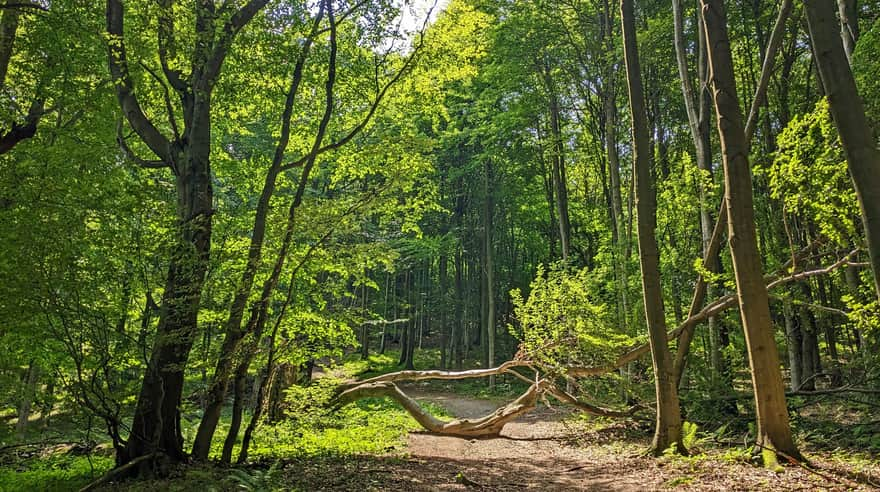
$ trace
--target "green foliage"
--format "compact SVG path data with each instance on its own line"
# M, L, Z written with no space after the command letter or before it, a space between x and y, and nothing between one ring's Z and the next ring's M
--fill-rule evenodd
M782 200L789 213L801 214L812 219L823 234L841 244L845 244L856 235L859 214L856 196L849 178L843 152L830 113L827 100L823 99L816 104L812 112L794 118L777 138L778 151L772 165L766 170L773 198Z
M114 466L114 459L101 456L82 456L58 455L45 458L30 459L16 464L0 466L0 492L22 492L26 491L43 492L61 492L79 489L100 477Z
M237 485L237 489L248 492L272 492L285 489L281 485L280 462L276 460L271 467L265 470L256 469L248 470L236 468L230 471L230 477Z
M532 358L554 366L566 364L600 366L611 361L626 348L632 345L634 340L612 323L604 305L596 305L592 294L595 281L588 269L570 270L558 264L546 269L539 266L535 279L531 282L529 298L525 300L517 289L511 292L517 323L508 328L521 341L523 350Z
M283 421L263 426L252 447L251 455L255 460L336 455L400 453L404 450L406 433L421 428L408 413L391 400L374 398L363 399L333 412L327 405L341 380L331 377L322 377L309 386L293 386L287 391L286 406L286 417ZM442 410L428 405L433 414L443 415Z

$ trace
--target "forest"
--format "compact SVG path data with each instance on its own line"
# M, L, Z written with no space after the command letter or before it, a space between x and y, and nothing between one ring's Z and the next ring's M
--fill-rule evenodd
M880 1L865 0L0 0L0 491L202 490L880 490L880 58Z

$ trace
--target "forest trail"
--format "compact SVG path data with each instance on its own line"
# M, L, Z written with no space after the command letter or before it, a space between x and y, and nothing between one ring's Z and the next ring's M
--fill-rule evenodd
M499 438L479 439L468 439L414 432L409 435L408 450L412 461L431 470L424 474L413 473L413 490L463 490L477 488L484 490L583 490L630 491L647 489L645 464L641 456L612 455L600 449L576 447L570 440L571 434L563 420L569 413L568 409L561 407L548 408L542 405L534 411L507 425ZM412 390L407 392L421 402L428 402L444 407L450 414L460 418L473 418L488 414L504 403L453 394Z

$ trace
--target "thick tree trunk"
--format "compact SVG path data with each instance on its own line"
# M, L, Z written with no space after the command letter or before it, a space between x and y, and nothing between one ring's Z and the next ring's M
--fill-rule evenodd
M792 438L777 348L775 341L767 291L763 278L761 259L756 236L748 146L734 78L733 63L727 31L726 14L722 0L701 0L702 12L705 23L717 119L723 158L726 189L725 197L729 223L728 234L742 320L748 349L756 406L758 424L757 441L760 446L802 459ZM776 466L774 453L764 453L766 466Z
M637 46L634 9L632 0L621 0L621 7L625 58L632 119L634 164L633 174L635 178L638 221L638 239L646 320L649 334L654 372L657 401L656 429L652 446L655 455L659 455L675 444L677 452L686 453L682 439L682 424L672 358L668 347L659 268L659 252L656 240L656 196L651 171L651 161L648 153L649 141L648 128Z
M843 146L861 210L873 272L876 292L880 297L880 155L850 68L840 37L833 4L827 0L805 0L805 4L815 62L828 98L831 112Z
M123 463L142 456L160 452L173 461L185 461L179 411L184 381L184 372L197 330L197 318L210 249L213 210L212 187L208 157L210 133L197 140L193 134L192 150L188 154L181 175L177 178L178 204L178 229L180 236L173 252L161 305L159 321L151 357L138 398ZM142 469L137 472L150 474L153 470ZM208 125L206 114L201 125ZM142 466L149 466L151 461L143 461Z
M148 456L156 458L140 460L133 471L136 475L164 473L162 461L179 462L186 460L180 423L180 405L184 382L184 373L197 330L197 321L203 285L208 265L212 233L213 193L210 159L211 145L211 95L221 72L223 63L236 34L267 4L269 0L250 0L242 6L218 30L210 8L203 3L192 6L198 40L191 53L192 71L186 80L167 63L167 48L173 33L173 20L170 3L160 4L159 40L158 53L167 82L179 95L184 124L183 133L179 135L174 123L174 138L167 138L153 123L142 109L127 63L124 31L124 8L121 0L106 0L106 26L109 39L109 66L120 107L131 128L160 161L144 161L148 167L168 168L174 173L177 202L177 223L156 335L151 355L138 397L126 447L117 454L117 466ZM174 122L174 115L169 112L168 117Z
M7 8L0 11L0 90L6 89L6 78L13 52L17 33L19 25L19 19L21 14L21 10L17 8Z

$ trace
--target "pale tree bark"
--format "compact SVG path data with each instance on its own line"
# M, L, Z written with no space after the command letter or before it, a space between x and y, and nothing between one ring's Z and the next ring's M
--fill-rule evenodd
M827 0L806 0L805 5L814 57L845 154L861 211L874 278L876 292L880 297L880 153L866 117L864 106L856 88L855 81L837 30L837 21L832 3Z
M702 14L705 22L713 91L723 159L726 189L725 198L728 214L728 235L742 320L746 338L757 413L757 442L761 447L802 459L792 437L767 292L762 273L761 258L757 243L747 140L735 84L732 58L727 30L726 14L722 0L701 0ZM763 453L766 466L776 466L775 453Z
M494 253L493 240L494 230L493 225L494 203L490 182L492 178L492 166L488 159L484 165L484 177L483 188L484 196L485 258L486 299L487 305L486 328L487 362L486 367L493 367L495 363L495 300ZM496 377L492 374L489 378L489 389L494 389Z
M31 413L32 405L36 396L37 383L39 376L40 368L36 361L32 360L29 365L25 379L17 416L16 433L22 440L25 436Z
M708 69L705 25L701 15L698 24L699 73L700 81L699 111L688 72L680 0L673 0L673 6L675 47L686 110L697 154L697 166L711 174L711 151L708 126L711 97L707 86ZM770 40L766 48L759 81L751 105L745 132L746 145L750 145L755 131L760 107L763 103L774 65L776 54L782 42L785 24L792 11L792 0L783 0ZM709 272L717 273L721 272L720 245L722 231L727 227L727 204L723 203L713 230L709 209L705 205L705 193L701 183L701 231L703 238L703 263ZM722 326L712 317L708 320L711 348L711 360L713 368L728 379L729 371L721 353ZM694 331L692 326L681 335L676 356L676 379L680 385ZM701 276L695 289L690 315L698 309L707 295L714 296L714 290Z
M667 343L659 265L659 252L656 240L656 196L652 177L649 150L649 134L637 47L634 9L632 0L621 0L621 6L623 39L632 122L634 169L638 223L638 239L646 320L649 334L654 372L657 408L655 433L652 448L655 455L659 455L674 444L678 452L686 453L682 440L682 425L672 357Z
M545 61L542 68L545 88L548 92L550 119L550 130L552 153L552 166L551 171L558 215L558 223L563 260L567 263L570 253L570 234L571 229L568 202L567 179L564 151L565 147L562 132L561 111L559 97L549 63Z
M852 56L859 37L858 11L857 4L857 0L837 0L840 25L840 34L843 46L848 62L852 64Z

